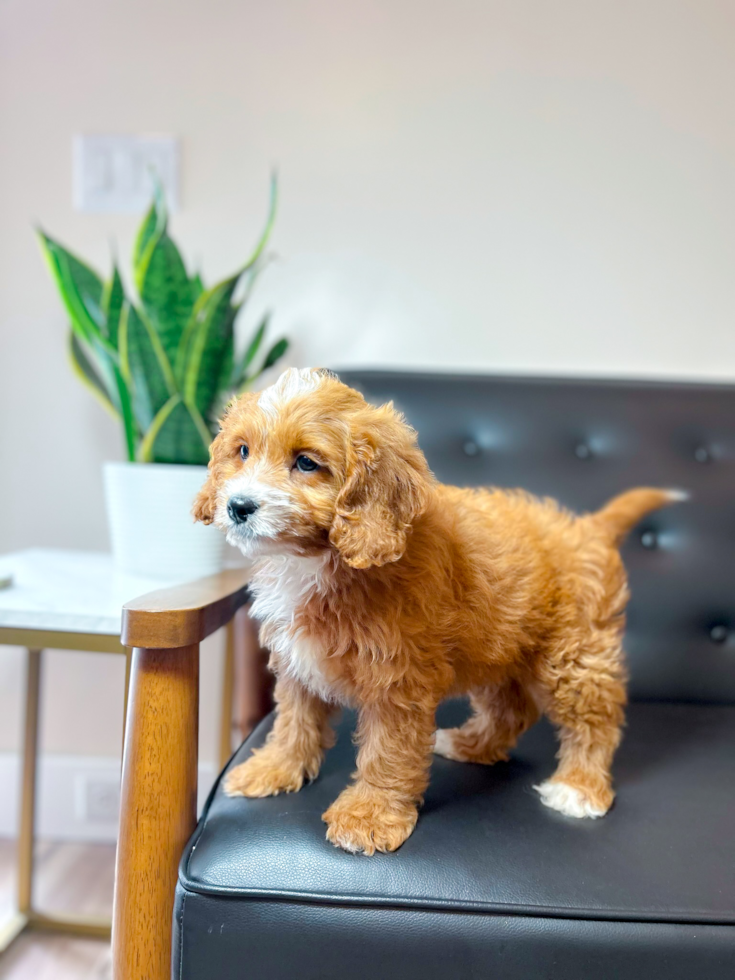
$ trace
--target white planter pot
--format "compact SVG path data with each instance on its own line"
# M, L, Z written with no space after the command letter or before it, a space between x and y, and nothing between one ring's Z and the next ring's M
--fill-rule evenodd
M194 522L191 511L194 498L206 479L207 469L203 466L106 462L103 467L105 494L113 555L116 568L123 572L181 582L215 573L222 568L225 546L224 536L216 528Z

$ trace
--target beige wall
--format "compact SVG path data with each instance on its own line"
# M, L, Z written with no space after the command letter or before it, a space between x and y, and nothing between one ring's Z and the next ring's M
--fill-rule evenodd
M277 327L294 338L293 360L301 363L418 365L509 371L735 378L735 193L735 4L710 0L549 0L246 2L239 0L5 0L0 7L0 421L0 549L38 544L104 549L106 540L99 463L120 453L119 432L71 377L64 362L64 319L29 230L35 219L105 269L111 238L126 259L135 222L129 217L80 215L71 210L71 137L76 132L171 132L183 139L183 208L172 224L186 251L211 278L232 270L248 251L263 216L269 166L279 164L283 201L274 241L281 260L267 273L253 311L272 304ZM118 665L78 656L57 667L65 704L48 725L48 743L68 751L114 752L118 733L112 710ZM15 741L18 656L0 653L0 749ZM207 696L205 752L213 751L215 715Z

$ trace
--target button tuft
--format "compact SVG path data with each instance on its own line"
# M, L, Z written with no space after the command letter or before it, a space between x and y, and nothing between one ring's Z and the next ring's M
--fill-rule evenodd
M710 639L717 644L722 644L726 642L729 632L726 626L721 624L713 626L710 630Z
M709 449L705 446L698 446L694 452L694 457L697 462L702 463L708 463L711 459L711 453Z
M642 532L640 540L644 548L651 550L655 549L658 544L658 535L653 531L650 530Z
M463 444L463 452L469 457L473 457L478 455L480 450L476 442L469 440Z
M590 447L585 443L579 443L575 448L575 454L577 458L581 460L586 460L592 457L592 451Z

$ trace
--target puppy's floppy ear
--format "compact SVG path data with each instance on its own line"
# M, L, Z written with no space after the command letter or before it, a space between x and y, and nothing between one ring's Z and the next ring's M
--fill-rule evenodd
M210 445L210 460L208 466L208 477L195 499L192 510L195 521L200 521L209 525L214 521L217 503L217 496L220 485L226 478L228 467L228 456L233 440L237 440L238 428L248 416L258 399L258 394L248 392L229 402L220 421L220 431Z
M212 472L212 463L210 460L209 467L209 473L207 479L195 498L192 509L192 514L195 521L199 521L205 524L211 524L214 519L216 507L216 487Z
M208 474L205 482L195 498L192 509L192 514L195 521L199 521L205 524L211 524L214 519L216 507L217 483L215 444L220 437L221 432L215 439L210 448L210 460L208 466Z
M211 524L214 520L217 502L217 494L220 482L220 464L226 451L224 446L225 428L228 421L229 409L220 421L221 430L210 445L210 460L208 464L208 474L205 482L195 498L192 509L192 514L195 521L200 521L205 524Z
M354 568L365 568L398 560L404 554L411 525L426 509L432 478L423 454L416 445L416 434L393 408L392 403L377 409L370 408L353 423L352 444L348 454L346 479L336 503L336 515L328 537L345 562Z

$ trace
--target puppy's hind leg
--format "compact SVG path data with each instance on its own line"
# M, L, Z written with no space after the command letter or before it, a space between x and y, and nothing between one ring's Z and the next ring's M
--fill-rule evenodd
M544 804L568 816L593 818L603 816L613 803L611 766L614 753L620 741L626 697L625 690L625 675L619 638L603 631L597 634L581 658L571 663L549 691L550 697L546 713L559 730L559 764L553 776L536 787Z
M438 730L435 736L434 753L458 761L488 764L507 760L509 750L513 748L521 734L537 720L539 713L534 701L517 680L509 680L500 685L476 690L470 696L473 714L467 722L459 728Z

